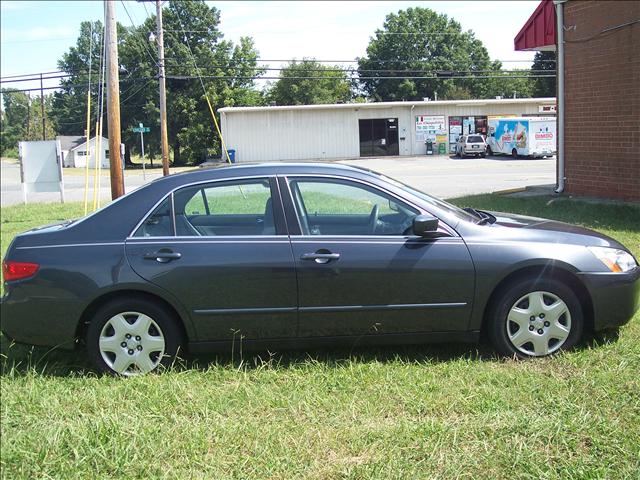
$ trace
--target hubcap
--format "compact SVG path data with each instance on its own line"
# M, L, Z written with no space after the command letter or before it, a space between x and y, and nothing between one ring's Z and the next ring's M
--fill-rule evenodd
M164 354L165 346L165 341L163 333L158 324L151 317L139 312L123 312L110 318L103 327L99 340L99 347L102 358L109 367L117 373L126 376L131 376L150 372L158 366Z
M520 352L530 356L542 356L550 354L562 347L568 337L571 330L571 316L568 307L565 302L556 295L549 292L535 291L525 295L515 302L508 313L506 321L506 331L509 339L514 347Z

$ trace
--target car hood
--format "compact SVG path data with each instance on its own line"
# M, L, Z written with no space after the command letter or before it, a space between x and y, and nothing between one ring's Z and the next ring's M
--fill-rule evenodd
M500 212L488 212L496 217L496 222L490 225L491 236L512 240L554 243L561 243L586 246L599 246L623 249L628 251L621 243L608 236L587 228L558 221Z

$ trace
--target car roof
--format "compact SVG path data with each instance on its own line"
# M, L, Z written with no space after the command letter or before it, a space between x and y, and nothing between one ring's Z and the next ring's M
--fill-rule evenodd
M224 164L209 166L196 170L178 173L157 179L152 183L167 182L187 183L210 179L242 177L243 176L286 174L358 174L379 175L375 172L365 168L337 163L317 162L265 162L259 163Z

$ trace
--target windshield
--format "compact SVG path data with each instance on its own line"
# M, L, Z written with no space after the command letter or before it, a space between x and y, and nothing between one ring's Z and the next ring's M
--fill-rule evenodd
M470 143L483 143L483 139L481 136L477 136L469 136L467 142Z

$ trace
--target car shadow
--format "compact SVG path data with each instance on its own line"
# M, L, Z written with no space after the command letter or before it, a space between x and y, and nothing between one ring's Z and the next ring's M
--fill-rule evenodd
M469 155L464 157L458 157L454 155L449 155L450 160L458 161L481 160L487 160L504 162L509 161L509 162L520 161L528 161L526 162L545 160L555 160L555 157L536 158L526 157L521 157L515 158L509 155L487 155L484 157L478 157Z
M348 363L371 363L400 362L412 364L423 364L449 362L463 359L471 361L500 361L499 357L487 346L480 344L449 343L407 346L361 347L348 348L290 349L273 351L263 350L246 350L239 344L217 353L196 355L186 355L175 362L171 369L205 371L213 366L252 369L263 368L267 365L285 369L308 363L320 363L330 366L338 366ZM80 348L74 351L17 344L2 336L0 340L0 377L21 377L29 375L36 375L50 377L82 377L99 375L93 367L84 349Z
M443 343L401 346L308 349L295 349L271 351L265 350L243 350L242 345L237 345L228 351L204 355L187 355L175 361L171 368L175 371L205 371L213 367L235 368L246 370L256 370L264 368L288 369L310 364L323 364L329 367L339 367L346 364L399 363L423 365L461 361L500 362L513 360L501 357L485 342L477 344L461 343ZM32 375L47 377L83 378L101 376L93 367L84 349L72 351L53 348L27 346L11 342L3 335L0 339L0 377L11 378ZM575 348L579 350L590 349L606 344L618 342L619 329L589 335Z

